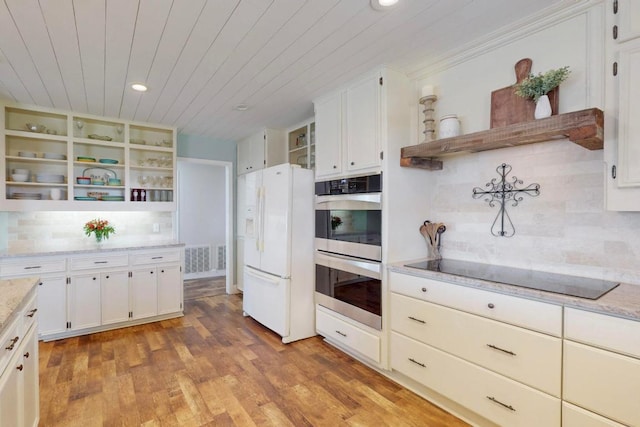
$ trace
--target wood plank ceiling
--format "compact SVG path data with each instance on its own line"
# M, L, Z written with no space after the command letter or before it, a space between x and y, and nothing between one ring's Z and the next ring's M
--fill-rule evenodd
M394 66L408 73L460 46L485 38L500 28L550 7L572 3L567 0L403 0L393 9L382 12L372 9L368 0L0 0L0 99L93 114L177 126L181 133L204 136L216 140L238 140L264 127L288 127L313 115L312 100L376 66L383 64ZM132 91L129 86L133 81L148 84L149 91L143 94ZM239 104L247 104L250 108L242 113L233 108Z

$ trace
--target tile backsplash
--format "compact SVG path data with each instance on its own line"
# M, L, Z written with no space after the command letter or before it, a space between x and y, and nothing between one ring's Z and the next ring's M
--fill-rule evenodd
M175 239L174 220L174 214L169 212L74 212L0 212L0 230L2 237L0 241L0 250L16 253L45 252L51 250L67 250L88 247L95 247L95 239L84 234L83 227L86 222L95 218L107 219L114 225L116 232L107 240L105 244L127 245L131 244L161 242ZM159 232L153 232L153 224L159 224Z

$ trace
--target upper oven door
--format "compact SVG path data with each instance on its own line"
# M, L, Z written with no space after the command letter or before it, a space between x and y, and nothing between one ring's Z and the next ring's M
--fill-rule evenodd
M380 261L381 257L381 193L367 193L363 194L316 196L316 249L346 255Z

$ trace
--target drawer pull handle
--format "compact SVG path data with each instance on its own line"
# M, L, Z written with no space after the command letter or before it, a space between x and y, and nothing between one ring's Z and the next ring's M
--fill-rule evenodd
M10 344L4 349L11 351L14 349L15 345L19 339L18 335L10 340Z
M512 356L516 356L516 354L514 352L507 350L501 348L491 344L487 344L487 347L491 348L510 355Z
M517 410L511 406L501 402L495 398L491 396L486 396L489 400L498 404L510 410L515 412Z
M94 261L94 264L106 264L109 262L107 261Z
M154 256L156 257L154 257L150 258L154 260L157 259L163 259L163 256Z
M426 368L426 365L423 363L419 362L412 358L408 358L409 361L424 368Z
M25 316L32 318L33 316L34 318L35 313L38 311L37 308L35 309L33 309L28 312L30 313Z
M489 309L492 309L496 306L492 303L489 303L488 306Z
M412 316L408 316L409 319L417 322L422 324L426 324L426 321L416 318Z
M426 293L427 292L427 288L426 287L422 287L421 290L422 292Z
M23 268L26 270L35 269L39 269L43 267L41 266L28 266Z
M24 367L21 363L20 365L15 368L19 371L21 371L25 368Z
M346 336L348 335L338 330L335 331L335 332L344 337L348 337Z

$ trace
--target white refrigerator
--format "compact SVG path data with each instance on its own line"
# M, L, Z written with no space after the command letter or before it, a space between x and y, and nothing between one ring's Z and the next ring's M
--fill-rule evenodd
M289 164L283 164L246 174L245 182L246 198L244 252L243 291L243 309L245 316L249 316L280 335L284 344L316 335L314 297L315 283L314 248L314 180L313 171Z

